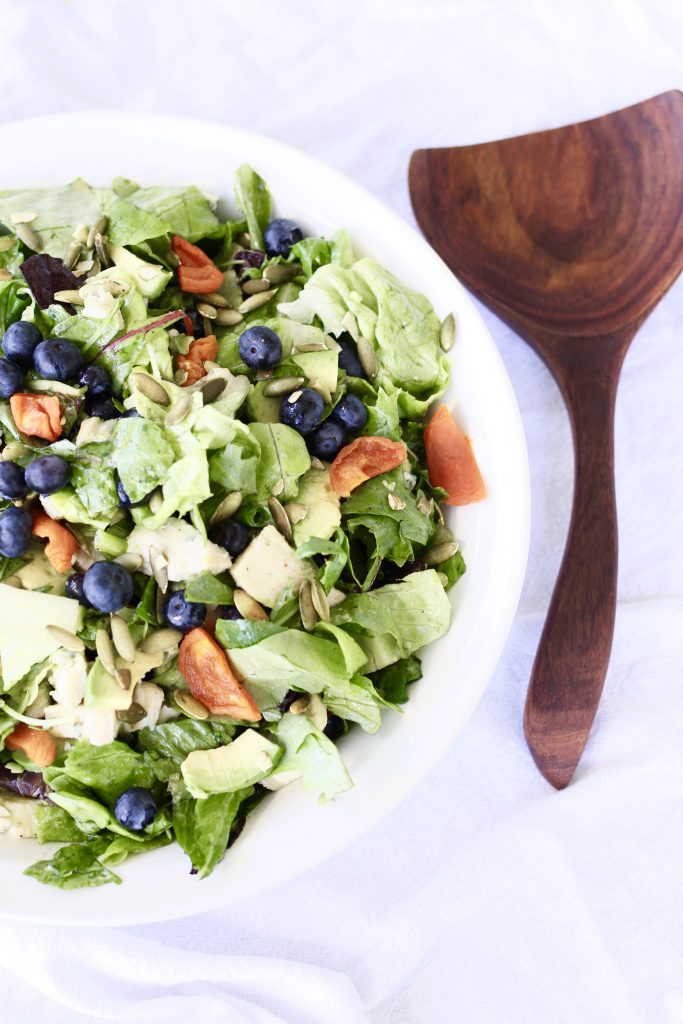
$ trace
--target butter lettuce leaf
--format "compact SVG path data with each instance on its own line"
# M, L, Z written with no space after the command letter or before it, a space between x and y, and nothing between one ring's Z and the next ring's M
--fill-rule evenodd
M252 248L264 250L263 233L270 219L272 202L270 193L266 184L253 168L244 163L236 172L233 185L236 205L239 211L243 213L247 223L247 230L251 237Z
M284 747L284 754L275 771L269 776L269 780L277 781L278 777L293 772L299 773L305 787L316 789L324 800L328 800L352 787L352 782L335 745L313 722L306 714L295 715L287 711L273 731L278 740Z
M183 786L179 786L174 797L173 820L176 839L190 859L193 870L200 879L209 875L224 856L232 829L236 822L241 806L253 793L253 786L236 792L214 794L202 799L194 799Z
M140 501L167 479L168 473L175 460L175 452L172 444L163 428L141 417L120 418L117 425L111 458L127 494L133 502Z
M298 432L283 424L255 423L250 424L250 432L259 444L261 456L256 469L256 485L258 498L266 500L273 494L273 487L282 481L283 485L278 494L280 500L287 500L296 496L299 478L310 468L311 460L304 439Z

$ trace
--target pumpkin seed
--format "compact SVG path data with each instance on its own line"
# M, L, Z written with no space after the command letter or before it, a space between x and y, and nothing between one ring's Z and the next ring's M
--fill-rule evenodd
M189 395L183 395L174 403L165 419L165 426L172 426L181 422L185 417L189 411L192 403Z
M239 508L242 500L242 495L238 490L227 495L220 503L209 520L209 527L216 523L232 517Z
M244 314L259 308L269 302L272 297L277 293L277 287L257 294L251 295L241 303L238 309L240 313Z
M161 405L165 407L170 405L170 399L168 394L164 387L153 377L146 373L137 371L131 374L132 381L135 387L146 397L157 404Z
M48 625L46 628L47 633L58 643L64 648L70 651L79 653L85 651L85 645L82 639L72 632L57 625Z
M75 276L80 276L87 273L92 269L93 265L93 260L91 259L89 260L83 260L78 263L74 269Z
M157 588L155 598L155 610L157 621L160 624L164 622L165 600L165 594L158 586Z
M160 510L163 503L163 497L161 492L158 488L154 490L149 498L149 506L151 513L156 514Z
M359 340L359 327L356 318L353 313L349 310L345 314L341 321L341 325L344 331L348 332L356 342Z
M417 503L417 507L419 511L423 514L428 516L432 513L434 506L433 499L427 499L423 494Z
M455 339L455 321L454 316L451 312L444 320L441 325L440 334L440 344L443 351L448 352L453 346Z
M14 225L22 223L29 223L35 220L38 215L36 211L26 210L10 214L10 220Z
M75 227L72 237L74 241L78 242L83 246L87 245L88 231L87 225L80 224Z
M387 496L387 500L389 505L392 510L399 511L405 509L406 503L404 499L397 495L393 493L389 493Z
M327 345L322 342L309 342L296 345L295 349L296 353L302 353L323 351L327 350Z
M209 405L220 397L225 390L227 383L226 379L222 377L216 377L209 380L199 388L203 401L203 405Z
M272 380L263 388L263 394L267 397L277 397L286 395L299 388L305 383L305 377L285 377Z
M305 630L309 632L313 630L318 620L318 616L313 602L312 595L311 580L304 580L299 589L299 608L302 624Z
M203 301L197 303L196 308L198 313L202 316L209 319L215 319L217 315L217 310L215 306Z
M211 304L215 307L220 308L228 308L229 306L228 300L218 292L205 293L204 301Z
M5 235L0 237L0 252L7 252L13 247L14 243L14 239L12 235Z
M148 634L139 646L139 650L145 653L150 654L163 652L171 650L178 646L183 636L182 632L171 628L163 628Z
M314 607L320 619L325 622L330 622L330 610L326 592L319 580L315 579L311 583L311 596Z
M186 691L176 690L174 693L174 699L180 710L190 717L199 720L206 720L209 716L209 711L203 704Z
M218 309L215 321L218 326L234 326L240 323L243 319L243 314L233 309Z
M112 613L110 623L113 643L120 657L127 662L131 662L135 659L136 653L136 647L127 622L119 615Z
M147 713L146 709L140 704L136 702L132 702L128 708L119 710L115 713L118 720L126 724L136 724L146 717Z
M254 278L243 281L242 289L245 294L250 296L266 292L271 288L271 284L267 279L259 278Z
M117 668L114 673L114 676L119 685L122 689L127 690L130 688L132 680L131 672L125 668Z
M284 480L280 477L273 485L271 489L271 494L276 497L283 492L284 488Z
M0 268L0 281L8 281L12 279L12 275L10 271L4 268Z
M66 303L73 305L84 305L84 300L78 290L61 290L54 293L54 298L57 302Z
M268 501L268 506L276 528L286 540L291 544L293 537L290 521L286 512L279 500L275 497L271 497Z
M10 441L5 447L2 453L2 459L5 461L11 461L30 453L31 449L19 441Z
M247 232L241 232L236 238L235 240L237 244L248 251L250 251L252 243L251 235Z
M72 240L67 249L63 261L68 270L72 270L78 262L83 246L79 241Z
M90 249L94 248L95 244L96 235L101 234L104 232L107 226L107 218L102 215L91 225L86 240L86 247Z
M30 249L37 252L41 249L42 245L41 239L29 225L25 223L20 223L15 226L15 233L22 243Z
M177 370L174 375L174 381L178 386L182 386L186 383L189 375L187 371L181 370Z
M302 266L295 264L273 264L265 269L263 275L268 282L273 285L278 285L287 282L302 273Z
M289 519L290 523L295 524L304 520L308 514L308 508L304 504L298 503L291 503L285 506L285 511Z
M2 581L4 585L12 587L16 589L24 589L23 584L20 578L16 576L10 576Z
M95 236L95 251L102 267L106 269L109 267L111 262L108 254L103 236L99 232Z
M113 645L108 633L103 629L98 629L95 638L95 642L97 654L105 669L110 675L115 675L117 670L115 659L115 653Z
M100 273L101 268L99 259L93 257L91 269L88 274L88 278L93 277Z
M366 339L361 337L357 343L357 347L358 357L363 369L369 378L373 381L376 376L379 368L377 357L372 346Z
M168 562L166 556L155 547L151 546L149 550L149 557L153 576L160 590L165 594L168 587Z
M138 571L143 564L143 560L142 556L134 552L127 552L113 559L116 563L122 566L131 572Z
M268 621L268 615L262 606L243 590L238 588L234 591L233 598L234 604L238 611L245 619L265 621Z
M422 557L425 564L429 566L439 565L455 555L458 550L458 543L448 541L437 544L427 550Z
M310 704L310 697L307 695L297 699L290 705L289 710L292 714L297 715L303 714L307 712Z
M172 268L176 268L180 267L181 263L180 259L175 252L171 251L166 255L166 260Z

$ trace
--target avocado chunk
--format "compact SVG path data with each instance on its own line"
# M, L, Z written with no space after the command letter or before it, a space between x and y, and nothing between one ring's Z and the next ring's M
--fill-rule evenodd
M307 510L306 516L292 526L295 543L298 546L313 537L326 540L332 537L341 522L340 502L330 483L329 473L327 469L310 468L300 479L296 503L305 506Z
M338 352L327 349L313 352L302 352L293 354L291 358L300 368L311 384L320 381L333 395L336 390L338 378Z
M159 264L150 263L141 259L131 252L123 247L117 246L109 246L109 253L115 266L127 272L133 279L137 288L142 295L148 298L157 298L164 290L172 276L171 271L166 270Z
M252 729L248 729L230 744L207 750L197 750L190 753L182 763L181 772L190 794L200 799L216 793L228 793L237 791L255 783L266 777L281 759L283 751L279 745Z
M46 593L28 591L0 584L0 605L2 612L0 619L0 658L4 691L8 690L26 674L32 666L51 656L61 646L47 631L47 626L54 625L73 633L80 628L82 617L82 608L77 602L69 598Z

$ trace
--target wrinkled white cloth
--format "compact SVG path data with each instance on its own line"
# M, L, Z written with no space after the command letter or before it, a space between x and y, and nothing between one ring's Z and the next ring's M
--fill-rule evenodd
M48 1019L56 1024L98 1021L266 1024L679 1024L683 1021L683 887L681 883L683 744L683 448L683 288L679 282L644 325L625 363L615 420L621 552L618 614L612 663L595 728L573 786L558 795L539 777L526 750L520 721L529 672L562 550L569 511L572 471L569 428L558 392L534 354L491 314L484 314L516 387L528 437L533 493L533 522L528 575L516 622L494 678L471 721L438 767L398 808L355 845L313 871L248 903L174 923L99 932L0 925L0 983L3 1018L21 1024ZM350 2L175 0L0 0L0 119L98 107L180 113L219 119L282 138L352 175L412 221L405 177L412 148L489 140L597 115L682 84L683 8L669 0L575 0L570 4L524 0L378 0Z

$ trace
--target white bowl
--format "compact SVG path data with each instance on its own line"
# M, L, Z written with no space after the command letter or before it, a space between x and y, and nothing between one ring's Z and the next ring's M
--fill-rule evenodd
M485 502L456 511L449 516L467 564L467 573L451 593L455 617L449 633L423 653L424 679L414 686L403 714L387 712L381 732L373 738L357 731L343 743L343 753L356 787L328 805L319 805L312 793L295 784L265 800L213 876L201 881L190 875L188 859L177 845L136 857L118 869L124 884L66 892L42 885L22 875L23 868L52 850L33 841L1 839L2 891L0 918L68 925L110 925L176 918L249 897L280 884L346 847L394 807L432 768L466 722L490 678L509 631L520 594L527 557L530 509L528 464L522 424L512 387L491 337L463 287L423 239L377 199L335 171L276 141L220 125L171 117L96 112L35 119L4 125L0 189L58 185L80 176L94 184L107 185L117 173L146 184L194 183L219 196L230 196L232 173L241 162L250 162L270 185L279 214L293 217L313 233L327 234L342 226L349 231L358 251L372 256L430 299L441 317L453 310L457 323L457 341L452 353L452 385L446 399L470 434L490 493Z

